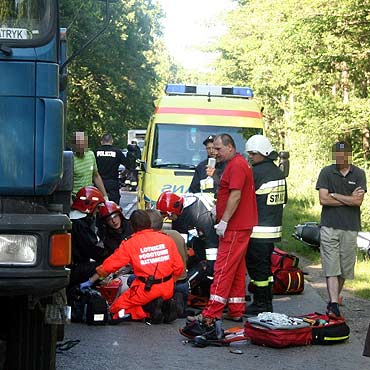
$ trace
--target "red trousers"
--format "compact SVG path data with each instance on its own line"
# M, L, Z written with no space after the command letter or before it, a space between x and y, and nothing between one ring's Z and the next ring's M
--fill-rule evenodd
M148 317L150 315L143 310L142 306L159 297L163 297L163 300L168 300L173 296L174 288L174 281L171 279L163 283L153 285L150 291L144 291L145 284L135 278L130 288L120 295L112 304L110 308L114 318L118 318L117 314L121 309L125 309L125 314L131 314L131 318L135 320L140 320Z
M210 289L210 298L208 304L202 312L203 316L209 318L222 318L223 308L228 304L229 316L238 317L242 316L245 311L246 277L246 267L245 258L251 233L252 230L226 231L224 237L219 239L219 245L214 270L214 280Z

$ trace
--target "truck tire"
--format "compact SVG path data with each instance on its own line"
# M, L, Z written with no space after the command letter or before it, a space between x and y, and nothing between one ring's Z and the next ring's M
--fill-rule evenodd
M2 297L0 301L1 307L2 320L1 324L3 328L6 327L5 337L7 350L5 369L18 370L55 370L56 345L57 339L57 325L49 325L44 323L44 316L42 304L36 304L33 310L28 307L27 297L6 298ZM1 328L2 336L4 334Z

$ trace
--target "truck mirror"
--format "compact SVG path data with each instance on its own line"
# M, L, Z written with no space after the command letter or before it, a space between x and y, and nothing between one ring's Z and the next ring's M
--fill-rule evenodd
M282 151L278 153L279 158L279 162L278 166L283 173L284 173L285 177L288 177L289 173L290 165L289 159L290 155L289 152L285 151Z

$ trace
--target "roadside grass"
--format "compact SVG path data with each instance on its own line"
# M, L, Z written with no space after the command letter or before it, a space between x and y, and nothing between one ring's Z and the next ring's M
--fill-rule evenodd
M283 237L281 243L277 243L277 247L278 247L287 252L295 253L299 256L306 258L316 264L321 263L319 251L293 238L292 235L294 232L294 227L305 222L319 222L321 207L315 204L309 199L290 198L289 201L284 210L283 225ZM355 279L346 281L345 287L351 290L355 296L366 299L370 299L370 259L365 257L359 250L355 270Z

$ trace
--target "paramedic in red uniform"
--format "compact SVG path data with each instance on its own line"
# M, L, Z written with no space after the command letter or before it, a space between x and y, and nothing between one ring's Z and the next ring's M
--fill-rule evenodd
M215 324L217 320L221 319L224 307L228 305L228 313L226 317L235 321L241 321L245 308L246 270L245 257L250 236L253 228L257 223L257 210L253 177L252 171L247 161L241 154L237 153L233 138L227 134L217 135L214 141L214 148L220 161L226 161L227 165L220 180L216 205L216 218L218 223L214 226L219 237L219 243L218 252L214 268L214 280L211 286L209 303L202 312L201 316L196 318L203 324L206 331Z
M140 320L149 317L148 312L144 311L142 306L146 305L156 299L155 310L160 312L155 312L155 323L162 322L160 317L163 301L168 300L173 296L174 290L174 282L183 272L184 268L184 264L173 239L161 232L151 229L151 221L147 213L143 210L135 210L130 217L131 224L134 234L128 239L123 241L118 249L99 266L96 269L96 273L84 284L87 286L97 281L100 277L104 277L116 271L130 263L136 277L129 289L116 299L111 306L110 310L113 315L113 320L118 320L125 317L129 314L133 320Z

